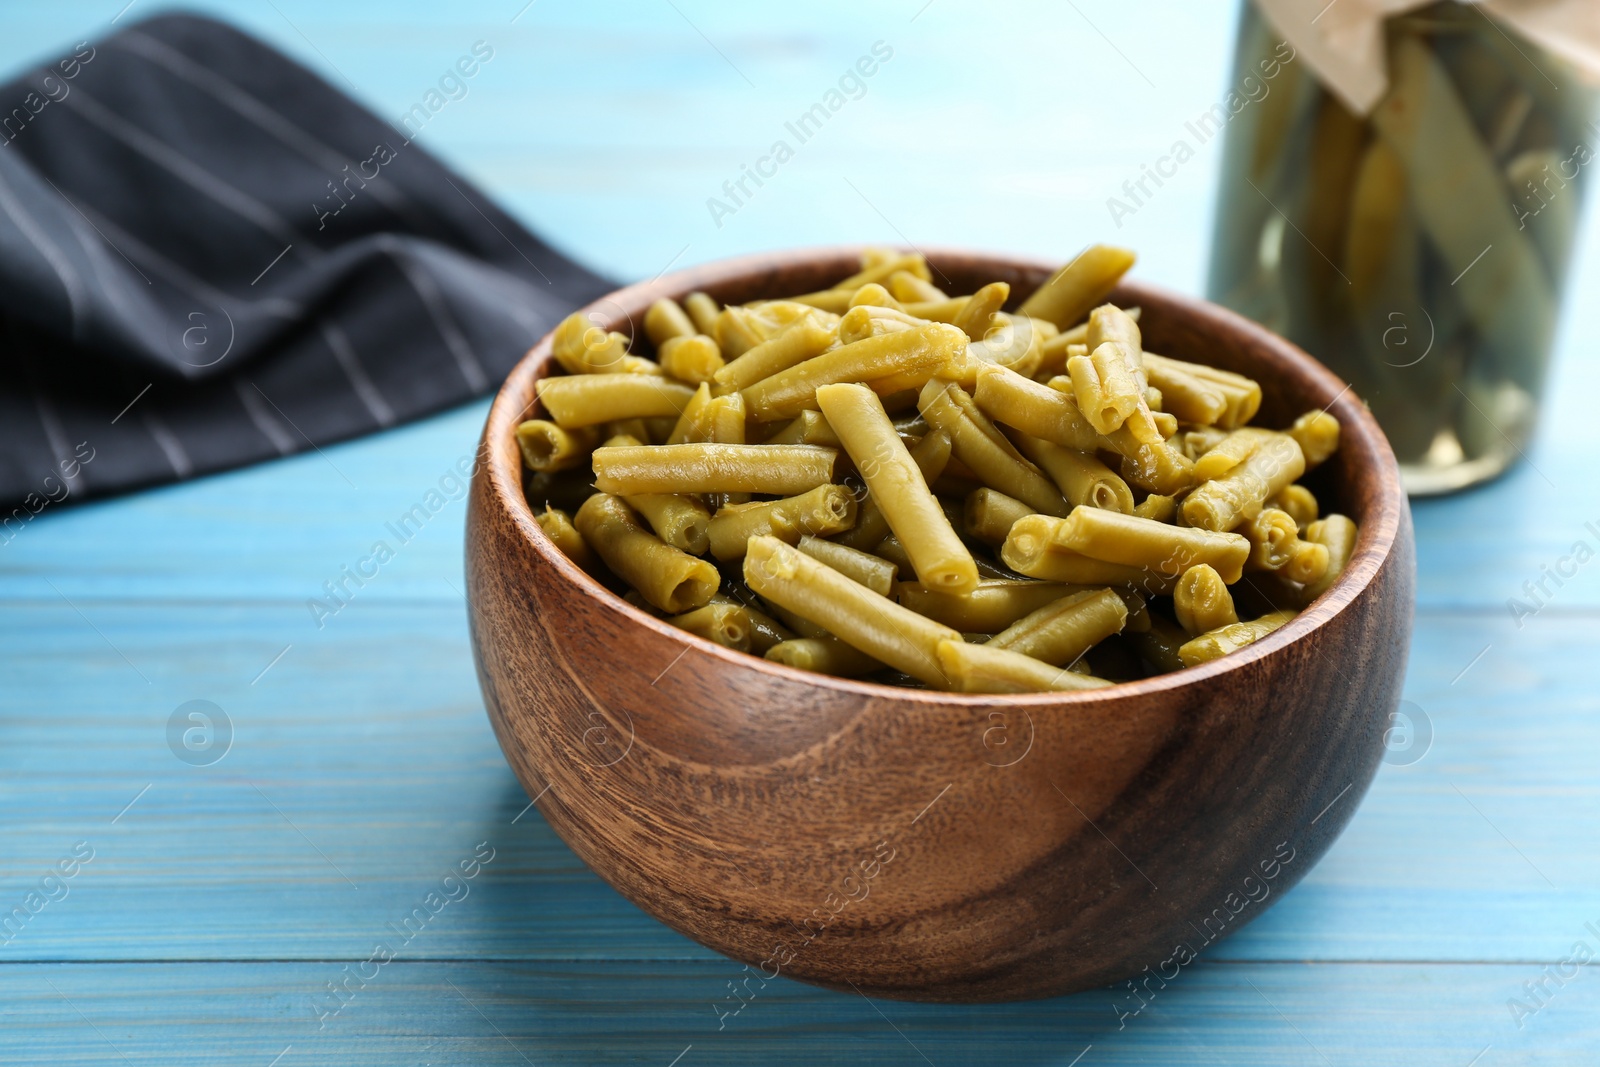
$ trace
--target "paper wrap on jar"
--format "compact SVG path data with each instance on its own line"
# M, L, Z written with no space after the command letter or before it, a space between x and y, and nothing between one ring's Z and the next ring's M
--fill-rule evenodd
M1254 0L1274 29L1290 43L1328 89L1359 116L1368 114L1387 91L1383 23L1386 18L1428 5L1428 0ZM1473 4L1485 17L1573 64L1586 80L1600 85L1600 17L1595 0L1485 0Z

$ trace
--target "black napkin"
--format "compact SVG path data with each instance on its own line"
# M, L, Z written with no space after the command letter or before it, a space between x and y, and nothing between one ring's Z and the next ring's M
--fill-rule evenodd
M117 492L281 456L412 419L493 389L517 358L564 314L610 289L611 284L544 244L407 137L412 124L397 130L289 58L230 27L201 17L171 15L149 19L0 86L0 495L9 531L54 500Z

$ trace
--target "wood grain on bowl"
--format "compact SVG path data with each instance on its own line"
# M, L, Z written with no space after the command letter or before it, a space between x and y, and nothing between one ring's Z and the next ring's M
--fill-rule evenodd
M1409 514L1389 447L1363 405L1342 383L1289 343L1222 309L1130 282L1111 299L1140 307L1146 348L1244 373L1263 384L1261 425L1285 426L1296 413L1326 406L1345 427L1340 452L1318 472L1320 498L1361 525L1357 554L1333 588L1286 626L1249 648L1206 665L1092 692L998 697L931 693L819 676L730 651L638 612L582 572L542 535L524 498L514 428L532 409L535 383L550 367L546 338L510 374L488 417L468 514L467 563L473 644L487 709L507 758L546 819L584 861L652 916L753 968L729 977L756 982L780 975L884 997L968 1001L1050 996L1159 970L1252 919L1315 864L1349 818L1378 766L1384 730L1399 699L1411 627L1415 563ZM620 291L591 307L597 324L637 336L651 301L702 289L726 303L821 289L857 269L858 248L764 255L698 267ZM961 293L997 279L1011 282L1015 303L1049 275L1052 264L964 253L929 252L937 284Z

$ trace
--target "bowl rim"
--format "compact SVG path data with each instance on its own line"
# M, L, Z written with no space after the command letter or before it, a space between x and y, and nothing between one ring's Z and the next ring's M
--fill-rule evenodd
M1332 412L1341 422L1341 449L1353 428L1382 462L1372 476L1378 488L1370 514L1359 526L1356 550L1334 584L1286 624L1244 648L1199 665L1098 689L1019 694L959 693L897 686L812 672L728 648L674 626L630 604L572 562L541 529L522 490L522 465L513 430L537 403L536 382L551 361L551 330L541 337L513 367L499 387L486 419L478 453L494 504L512 519L527 546L559 575L624 618L683 646L750 670L869 699L891 699L935 706L970 708L1090 705L1112 699L1156 696L1239 671L1313 634L1348 607L1371 584L1396 547L1407 503L1392 450L1373 416L1345 383L1298 346L1241 315L1206 300L1184 296L1161 287L1124 279L1120 286L1146 292L1193 315L1248 334L1300 364L1313 381L1313 389L1330 397L1323 410ZM609 303L633 322L623 303L645 308L654 301L749 278L778 266L858 257L868 245L845 244L804 247L729 257L681 269L611 291L576 311L603 313ZM1032 256L938 246L907 249L923 253L933 266L946 259L979 260L1053 274L1061 262ZM526 388L535 398L519 406L512 395Z

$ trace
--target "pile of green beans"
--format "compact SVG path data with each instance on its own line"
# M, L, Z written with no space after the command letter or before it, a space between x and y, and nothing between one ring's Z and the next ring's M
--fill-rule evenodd
M703 292L653 304L636 339L569 317L552 334L553 359L564 372L537 383L545 415L518 426L527 494L543 531L571 560L637 607L722 646L815 672L951 691L997 693L1086 690L1208 661L1269 634L1328 587L1354 552L1356 525L1341 515L1320 516L1316 496L1297 480L1337 450L1340 426L1327 412L1311 411L1282 432L1248 426L1261 404L1261 387L1238 374L1144 351L1136 310L1103 302L1135 259L1127 250L1095 245L1061 269L1011 311L1007 282L953 297L937 286L921 254L869 249L857 273L822 291L725 307Z

